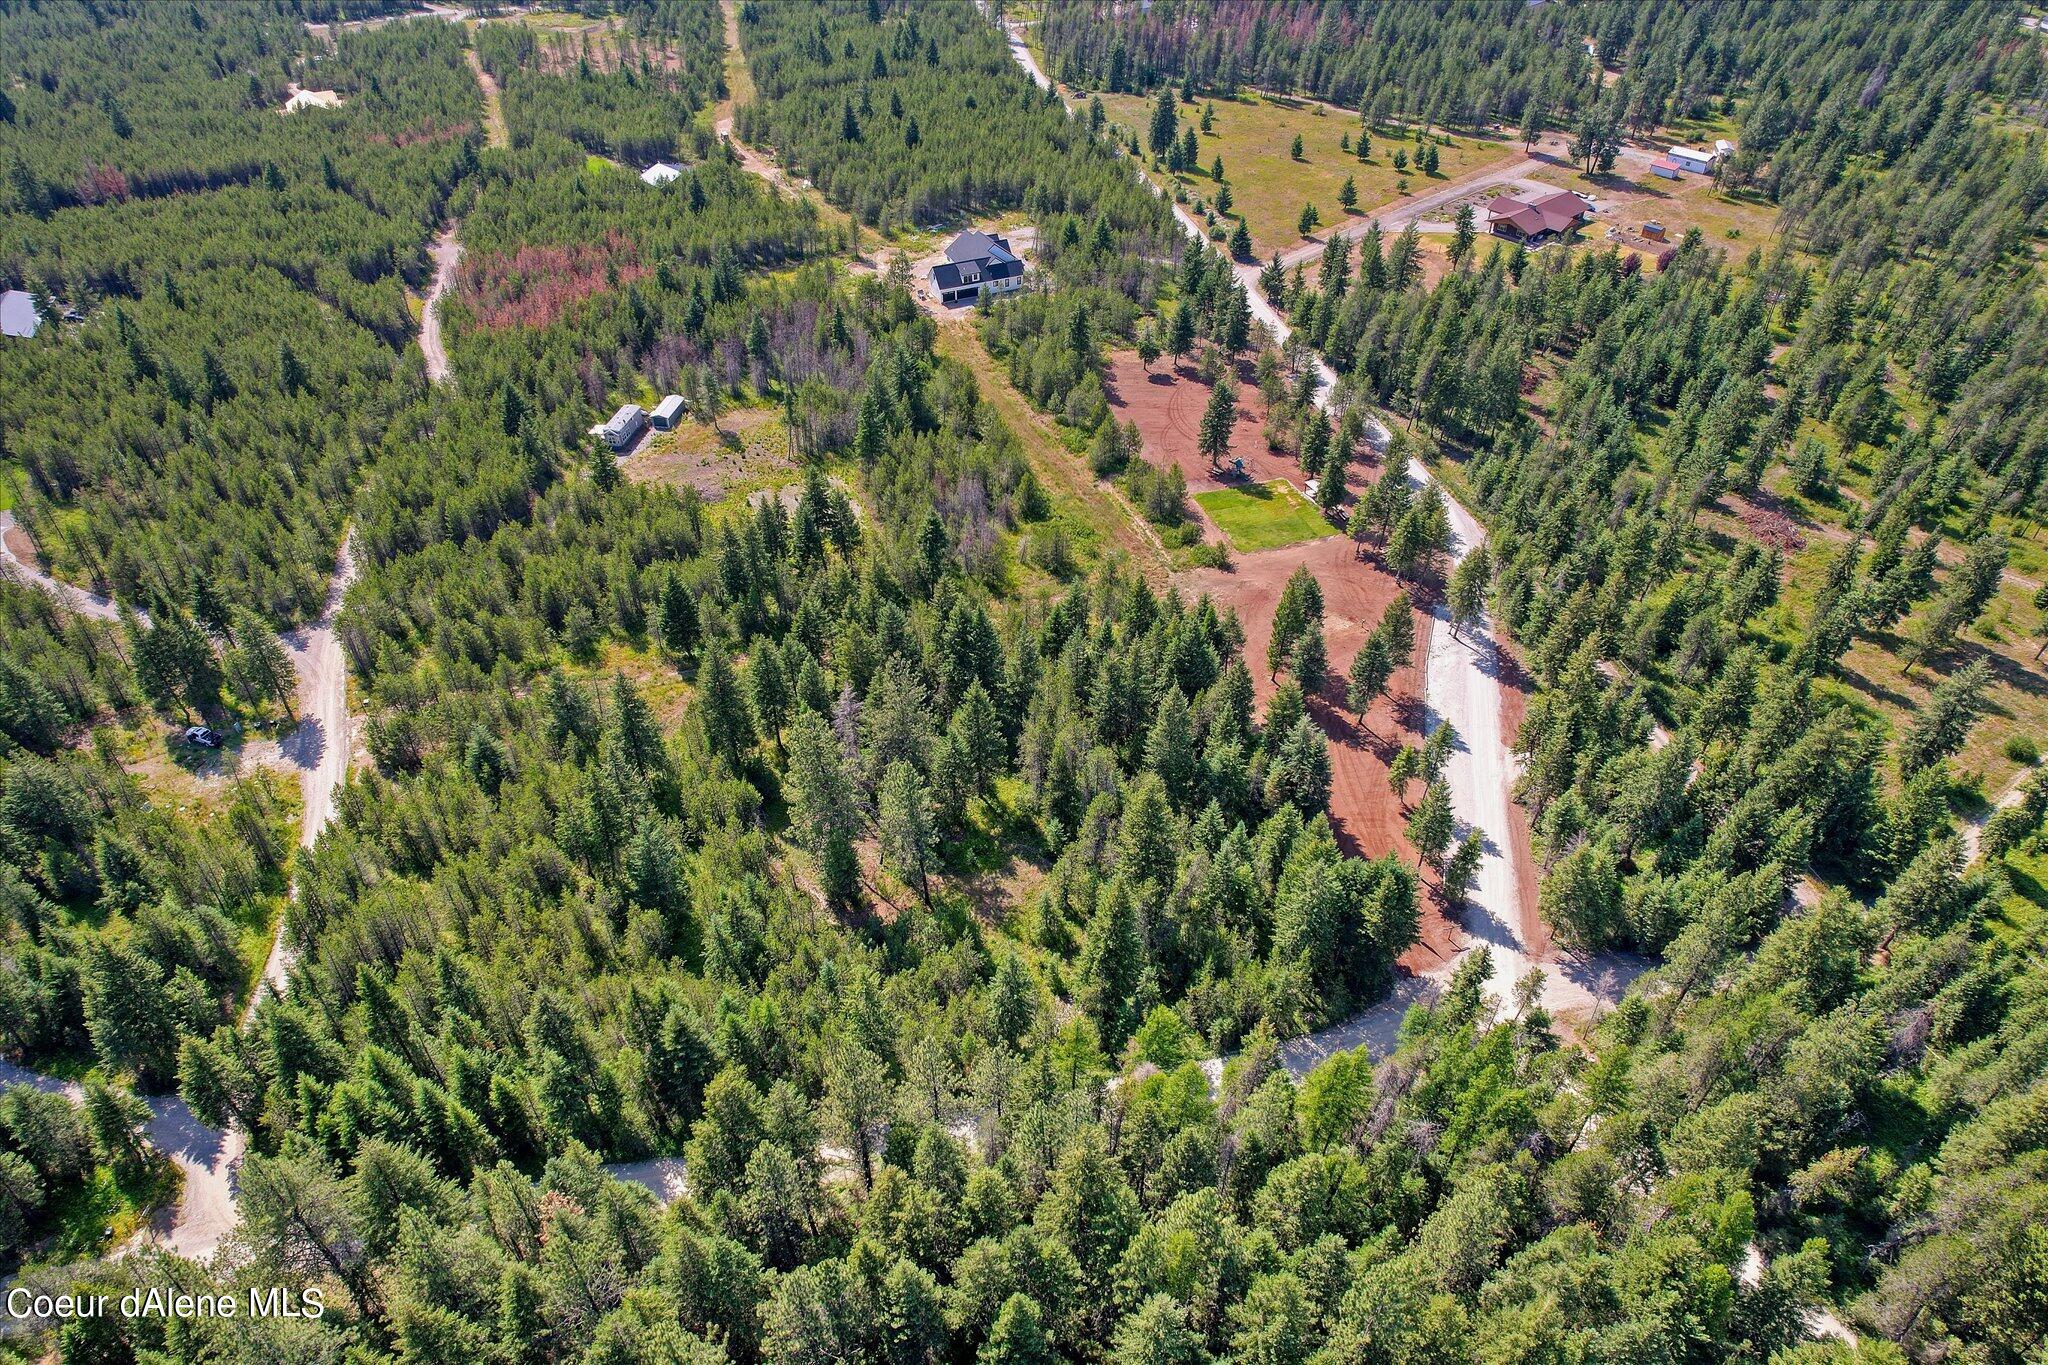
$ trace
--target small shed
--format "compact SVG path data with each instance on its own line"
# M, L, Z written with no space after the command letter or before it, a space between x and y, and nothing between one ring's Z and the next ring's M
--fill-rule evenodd
M41 321L34 299L28 292L20 290L8 290L0 296L0 335L15 338L33 338L38 331Z
M653 187L665 186L680 178L683 173L683 168L676 164L664 161L657 161L644 168L639 174L639 178L646 184Z
M606 422L590 429L590 433L602 440L614 451L623 450L630 446L645 424L646 413L638 405L629 403L623 406Z
M1650 164L1650 169L1653 174L1669 180L1676 180L1681 178L1683 168L1678 162L1668 157L1657 159Z
M1649 220L1642 224L1641 234L1645 239L1662 242L1666 240L1666 230L1661 221Z
M654 429L665 431L673 429L682 418L686 405L683 398L676 394L669 394L662 399L650 413L650 422Z

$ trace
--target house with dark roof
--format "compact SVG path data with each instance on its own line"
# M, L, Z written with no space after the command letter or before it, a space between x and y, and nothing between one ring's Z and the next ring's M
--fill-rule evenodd
M942 303L977 299L984 290L993 293L1011 292L1021 287L1025 266L1003 237L974 231L960 233L946 246L944 259L931 267L929 274L931 288Z
M1588 202L1572 191L1558 190L1544 195L1525 197L1502 195L1491 199L1486 206L1488 230L1494 235L1533 246L1568 236L1584 223L1589 212Z

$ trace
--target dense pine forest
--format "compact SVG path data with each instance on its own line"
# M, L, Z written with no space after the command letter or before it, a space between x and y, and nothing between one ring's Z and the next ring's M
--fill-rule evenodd
M1687 238L1661 271L1611 249L1472 245L1432 277L1413 230L1337 241L1303 269L1244 269L1183 234L1132 158L1019 68L991 16L968 4L658 0L452 16L355 1L161 4L44 0L0 10L0 283L35 296L38 335L0 339L0 474L48 573L115 599L102 619L13 576L0 584L0 1042L16 1084L0 1094L0 1267L37 1293L234 1292L237 1317L45 1313L11 1303L0 1352L23 1361L962 1362L2028 1362L2048 1343L2044 780L2028 717L2042 691L2044 405L2042 39L2007 5L1049 4L1031 17L1053 76L1187 110L1241 87L1318 95L1363 123L1558 125L1595 139L1713 117L1741 130L1723 178L1781 212L1770 250ZM1456 857L1365 856L1337 837L1322 713L1328 583L1299 571L1265 623L1064 529L1098 475L1167 551L1215 555L1110 399L1113 356L1255 374L1269 440L1321 476L1333 524L1461 629L1487 618L1532 684L1516 743L1542 923L1569 952L1632 952L1649 968L1609 1009L1554 1018L1533 978L1501 1000L1484 946L1421 992L1404 956L1460 892ZM345 532L355 565L332 622L354 717L334 818L295 851L296 649L322 612ZM239 1147L232 1232L204 1258L177 1256L142 1229L193 1191L158 1122L171 1104ZM970 222L1031 241L1028 290L945 317L907 260ZM589 434L616 406L684 396L684 428L619 454ZM1425 655L1402 596L1373 633L1363 705ZM1344 507L1370 418L1436 474L1423 492L1388 458ZM1405 755L1448 828L1450 727ZM319 1289L317 1318L252 1317L246 1291ZM1484 520L1490 540L1451 571L1447 494ZM1354 1050L1300 1040L1377 1012L1389 1025ZM230 762L179 739L196 722L228 736ZM1820 508L1800 539L1757 511ZM447 377L415 338L436 308ZM281 925L284 988L258 985Z

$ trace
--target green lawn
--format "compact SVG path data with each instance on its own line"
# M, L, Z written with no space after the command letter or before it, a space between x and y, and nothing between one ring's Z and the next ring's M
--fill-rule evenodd
M1220 528L1238 552L1253 552L1272 549L1332 534L1334 530L1325 516L1284 480L1274 480L1266 484L1196 493L1194 500Z
M1299 245L1298 219L1304 203L1314 202L1325 228L1443 185L1447 180L1514 159L1520 143L1460 135L1439 137L1440 174L1429 177L1411 165L1416 148L1411 130L1386 126L1371 134L1369 159L1361 162L1340 143L1359 134L1361 121L1314 102L1249 93L1233 99L1215 98L1211 133L1198 135L1199 172L1174 177L1190 195L1209 202L1218 188L1208 171L1219 156L1234 198L1233 213L1243 214L1256 252L1262 257ZM1149 130L1153 102L1148 96L1102 95L1109 119L1135 131L1142 142ZM1198 126L1207 99L1179 107L1181 124ZM1357 204L1350 214L1339 205L1339 189L1347 177L1354 180ZM1406 172L1394 168L1394 152L1403 151L1412 161ZM1297 135L1304 141L1301 160L1291 157L1291 143Z

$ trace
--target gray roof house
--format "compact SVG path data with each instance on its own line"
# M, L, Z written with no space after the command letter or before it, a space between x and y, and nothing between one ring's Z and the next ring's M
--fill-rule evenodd
M929 275L931 287L943 303L976 299L984 288L993 293L1010 292L1021 287L1024 264L1002 237L969 230L957 236L946 247L944 260L932 266Z
M590 434L599 438L615 451L622 450L631 445L640 432L645 422L645 411L635 403L621 406L608 421L590 429Z
M0 335L19 338L33 338L41 324L33 297L23 290L8 290L0 296Z

